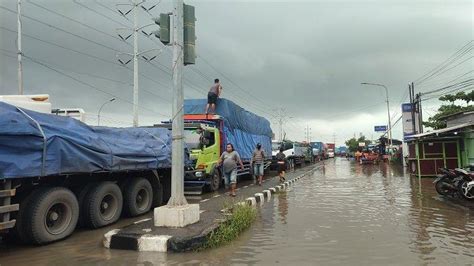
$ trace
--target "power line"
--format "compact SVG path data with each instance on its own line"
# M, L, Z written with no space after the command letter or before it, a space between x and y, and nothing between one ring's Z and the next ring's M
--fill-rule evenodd
M32 62L42 66L61 75L69 78L83 85L103 93L121 100L124 102L128 103L133 105L133 102L130 101L121 97L99 88L76 78L75 77L63 72L40 61L31 57L30 57L26 55L23 56ZM167 117L168 115L160 113L148 108L141 106L139 106L141 109Z
M110 37L123 43L129 46L131 46L129 43L125 42L117 36L109 34L110 33L97 29L99 28L93 27L82 22L65 15L52 10L32 1L33 0L28 0L28 2L32 5L36 6L36 7L47 11L68 20L76 23L89 29Z
M447 67L448 65L453 63L460 58L472 50L472 44L473 40L472 40L458 50L451 56L433 69L425 74L414 81L415 84L419 85L431 77L432 77ZM467 49L465 48L468 47Z
M94 55L77 50L60 45L59 44L44 40L34 36L23 33L22 34L23 36L42 42L46 44L61 48L62 49L76 53L90 58L98 60L105 63L121 67L122 68L126 69L131 72L133 72L133 70L125 66L114 61L111 61ZM151 78L144 74L140 73L139 75L154 83L165 87L166 88L171 88L166 85L158 81ZM17 32L15 31L2 26L0 26L0 29L16 34Z

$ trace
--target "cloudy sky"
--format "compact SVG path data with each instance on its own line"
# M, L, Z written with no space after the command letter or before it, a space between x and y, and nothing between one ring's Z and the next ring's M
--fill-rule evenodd
M272 121L274 132L278 131L275 117L276 109L283 108L288 121L284 127L289 139L304 140L306 126L310 126L312 140L333 141L334 135L338 144L360 132L374 139L373 125L386 125L387 115L384 88L359 85L363 82L382 83L388 87L393 121L399 117L401 104L407 95L407 85L440 64L473 39L473 1L345 1L185 1L196 7L197 57L197 65L185 67L185 98L204 98L214 78L220 78L224 87L223 96ZM105 108L103 112L104 124L116 126L127 126L132 124L132 65L121 67L116 58L128 61L127 53L132 53L131 38L126 43L117 38L117 33L127 36L129 31L122 29L133 25L131 13L126 19L115 12L117 1L69 0L23 0L23 52L28 57L24 59L24 87L27 94L49 93L54 108L79 107L85 109L88 123L95 124L97 112L102 103L115 96L119 99ZM147 53L148 57L159 55L151 62L140 62L140 125L147 125L169 118L171 111L171 49L160 44L157 40L142 35L139 41L140 51L157 48L164 49ZM16 0L0 0L0 94L17 94L16 53ZM473 69L472 59L416 87L417 91L427 91L440 87L446 82ZM151 17L172 10L171 1L163 1L149 13L139 11L140 26L151 23ZM425 118L434 112L439 102L434 100L425 103ZM394 127L394 137L401 138L401 123ZM146 0L144 6L149 8L159 1ZM157 30L155 26L145 27L146 32ZM126 11L128 6L120 6L121 10Z

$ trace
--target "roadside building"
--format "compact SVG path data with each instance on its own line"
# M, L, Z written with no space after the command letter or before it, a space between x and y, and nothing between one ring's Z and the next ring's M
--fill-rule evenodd
M438 172L438 168L442 167L453 168L461 168L474 166L474 112L463 112L454 114L444 117L447 124L446 128L414 135L407 141L408 147L408 165L410 173L418 177L434 177Z

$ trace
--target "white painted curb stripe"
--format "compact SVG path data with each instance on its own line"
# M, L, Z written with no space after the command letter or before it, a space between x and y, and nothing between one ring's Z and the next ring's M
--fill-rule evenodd
M144 235L138 239L138 251L146 251L163 252L167 252L167 243L171 236L161 235L157 236L149 235Z
M111 239L113 235L117 234L120 230L121 229L114 229L110 231L109 231L105 234L104 235L103 242L103 246L106 248L110 248Z
M255 196L256 199L258 196L259 200L259 203L262 204L263 204L264 198L264 194L262 193L256 193Z
M254 206L256 205L256 201L255 197L250 197L246 199L246 202L249 202L249 205Z

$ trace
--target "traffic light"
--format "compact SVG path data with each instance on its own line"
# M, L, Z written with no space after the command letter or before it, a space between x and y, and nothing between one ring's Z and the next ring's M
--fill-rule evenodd
M159 38L162 43L166 45L170 43L170 14L167 14L161 13L159 18L155 18L153 19L155 23L159 25L160 27L159 31L155 31L154 33L157 38Z
M196 55L195 48L196 35L195 34L195 20L196 22L195 13L195 7L193 6L184 4L183 12L184 40L184 65L195 64Z

